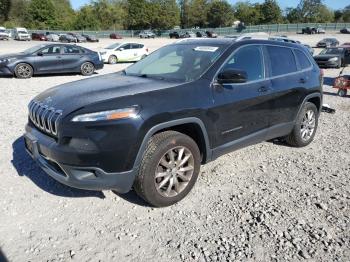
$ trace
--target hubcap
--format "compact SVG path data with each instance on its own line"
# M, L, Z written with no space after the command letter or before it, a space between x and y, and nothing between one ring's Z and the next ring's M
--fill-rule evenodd
M92 64L88 63L87 63L83 65L83 69L82 67L84 73L87 74L91 74L93 72L94 68Z
M111 64L115 64L116 62L116 57L115 56L111 56L110 58L110 62Z
M301 137L304 141L308 141L312 136L314 132L316 123L316 117L314 111L310 110L308 110L304 116L302 121L301 128L300 133L301 131Z
M20 76L23 77L29 77L31 74L31 70L29 66L25 65L21 65L19 66L17 71Z
M158 164L155 174L155 185L157 190L162 196L169 197L173 197L177 195L183 191L187 186L192 177L194 170L194 158L191 152L185 147L179 146L180 147L175 147L169 150L163 155Z

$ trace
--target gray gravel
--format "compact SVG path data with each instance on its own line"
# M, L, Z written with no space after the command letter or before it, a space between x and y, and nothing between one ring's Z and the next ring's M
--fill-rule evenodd
M110 191L94 192L73 189L60 184L41 171L25 152L22 137L27 116L26 104L38 93L55 85L84 78L78 75L37 77L27 80L0 78L1 97L0 104L0 173L1 177L0 196L0 248L9 261L208 261L350 261L350 98L339 98L329 85L340 70L326 70L325 101L337 110L335 114L321 114L319 128L314 142L306 148L296 149L274 142L267 142L228 154L203 167L198 182L187 198L172 207L157 209L149 207L132 192L125 195L118 195ZM11 42L0 42L0 53L19 50L34 43ZM129 64L107 66L98 73L103 74L119 70ZM148 40L148 44L154 49L171 41L167 40ZM315 44L321 36L294 36ZM87 44L96 49L105 43ZM345 41L344 36L336 35L339 39Z

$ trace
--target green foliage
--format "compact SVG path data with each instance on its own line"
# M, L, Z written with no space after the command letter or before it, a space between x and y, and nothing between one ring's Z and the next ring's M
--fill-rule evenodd
M207 15L207 19L209 27L220 27L231 26L234 20L234 12L232 7L227 1L223 0L217 0L211 2L208 7Z
M11 7L11 0L0 0L0 21L6 21L8 20Z
M287 8L284 15L276 0L265 0L261 3L253 3L243 0L232 6L229 0L94 0L77 10L73 10L70 4L71 0L0 0L0 23L8 27L24 26L32 29L89 30L95 30L132 29L136 30L149 29L165 30L180 25L184 28L207 27L230 27L235 20L241 20L245 25L268 24L273 24L287 22L291 23L312 22L316 23L329 22L350 22L350 6L334 12L323 4L323 0L301 0L296 8Z

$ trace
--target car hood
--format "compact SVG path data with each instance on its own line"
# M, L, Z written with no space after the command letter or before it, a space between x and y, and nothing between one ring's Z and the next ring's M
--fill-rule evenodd
M162 80L124 75L124 73L119 72L117 73L108 74L68 83L51 88L43 92L34 98L33 100L44 104L57 110L62 110L64 116L74 111L89 105L103 101L125 96L132 96L137 94L172 87L180 84L177 82L170 82Z
M339 54L324 54L322 55L318 55L313 57L317 60L318 59L328 59L336 57L341 57L341 55Z

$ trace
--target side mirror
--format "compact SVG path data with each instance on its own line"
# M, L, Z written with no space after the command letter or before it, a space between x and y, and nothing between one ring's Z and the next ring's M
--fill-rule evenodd
M38 52L37 55L39 56L43 56L43 53L42 52Z
M247 80L247 74L246 72L242 70L232 69L226 69L218 74L217 81L221 84L226 84L241 83L245 83Z
M123 48L118 48L118 51L123 51L125 49Z

